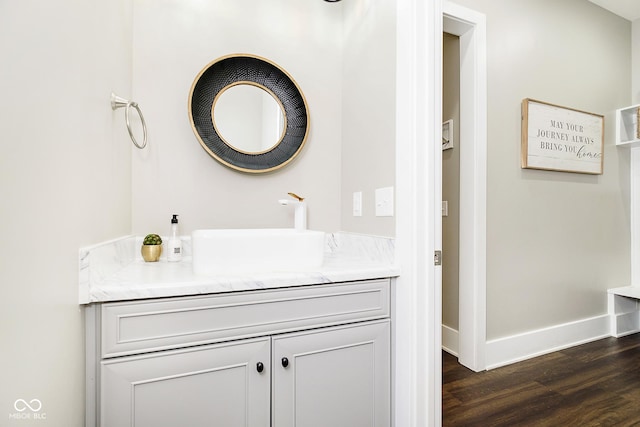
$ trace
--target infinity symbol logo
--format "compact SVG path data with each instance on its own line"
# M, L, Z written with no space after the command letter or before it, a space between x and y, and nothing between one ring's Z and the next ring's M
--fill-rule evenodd
M41 410L42 404L39 399L32 399L29 403L23 399L17 399L14 403L14 407L18 412L22 412L29 409L33 412L37 412Z

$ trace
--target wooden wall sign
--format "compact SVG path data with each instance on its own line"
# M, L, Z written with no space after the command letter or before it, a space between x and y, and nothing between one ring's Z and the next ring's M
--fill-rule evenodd
M522 168L593 174L603 174L604 117L600 115L563 107L527 98L522 101L522 139L521 164Z

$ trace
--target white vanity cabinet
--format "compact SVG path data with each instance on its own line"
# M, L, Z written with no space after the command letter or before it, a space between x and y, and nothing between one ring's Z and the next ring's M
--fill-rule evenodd
M291 427L388 427L390 423L390 364L389 279L295 287L256 291L96 304L87 307L87 426L116 427L210 426Z

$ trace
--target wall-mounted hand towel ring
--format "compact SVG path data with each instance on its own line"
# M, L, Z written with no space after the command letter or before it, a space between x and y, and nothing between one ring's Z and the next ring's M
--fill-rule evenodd
M137 148L142 149L146 147L147 143L147 129L145 121L142 113L137 103L120 97L112 93L111 96L111 106L114 111L120 108L125 108L125 117L127 129L131 139L133 143ZM142 144L138 144L133 134L130 123L130 116L129 116L131 108L134 108L137 112L140 118L142 124L143 132L143 140Z

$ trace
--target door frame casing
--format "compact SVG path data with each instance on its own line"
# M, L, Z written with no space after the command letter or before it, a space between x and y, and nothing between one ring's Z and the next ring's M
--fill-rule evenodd
M475 371L486 370L485 348L486 344L486 191L487 169L487 83L486 56L486 20L485 15L445 0L443 4L443 30L460 38L460 229L459 252L459 303L458 358L460 363Z
M441 199L441 110L442 79L441 70L442 38L442 0L397 0L396 45L396 193L396 261L401 269L401 274L395 281L392 315L393 359L393 425L400 427L442 426L441 287L441 266L434 266L434 250L441 250L441 203L435 201Z
M403 272L394 283L393 322L393 425L407 427L442 426L442 368L441 348L442 268L433 264L434 250L442 250L441 239L442 154L441 148L442 88L442 53L443 5L447 12L446 19L455 19L463 27L473 29L464 40L476 48L473 62L478 84L474 89L473 135L478 138L464 164L471 163L472 175L481 177L474 185L472 207L474 214L470 250L474 264L470 270L474 276L469 315L463 321L463 330L475 318L471 352L474 369L483 367L486 336L486 30L484 16L443 0L397 0L396 63L396 259Z

